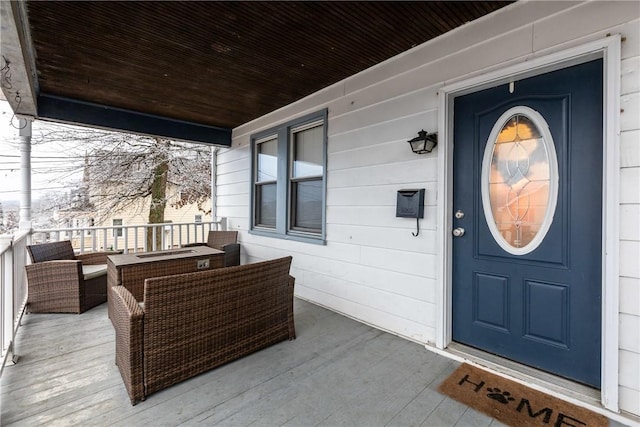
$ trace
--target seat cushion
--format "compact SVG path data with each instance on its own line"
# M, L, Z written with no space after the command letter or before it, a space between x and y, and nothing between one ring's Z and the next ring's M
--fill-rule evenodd
M98 264L94 265L82 265L82 270L85 281L107 274L107 264Z

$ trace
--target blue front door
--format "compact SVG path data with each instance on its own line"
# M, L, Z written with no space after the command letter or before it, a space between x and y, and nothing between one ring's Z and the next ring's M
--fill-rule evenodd
M589 62L458 97L454 101L454 185L453 290L453 339L458 342L599 388L601 364L602 166L603 148L602 111L603 66L602 59Z

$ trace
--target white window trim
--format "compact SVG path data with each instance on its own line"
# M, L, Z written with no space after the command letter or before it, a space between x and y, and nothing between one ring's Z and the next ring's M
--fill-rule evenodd
M526 106L516 106L506 111L495 123L486 143L482 162L481 183L482 205L489 229L497 244L508 253L517 256L528 254L537 248L543 241L552 223L556 207L559 183L558 176L558 165L555 144L547 123L540 113ZM517 115L523 115L532 120L537 129L542 133L542 139L548 156L550 177L548 201L544 219L534 238L524 247L517 248L508 243L499 231L495 222L489 194L489 184L491 163L497 138L509 118Z
M494 86L583 63L595 59L603 59L604 76L603 89L603 159L602 290L601 405L616 414L619 410L618 348L619 344L619 201L620 79L621 35L615 34L605 38L543 56L539 52L524 59L522 63L450 84L439 89L439 107L438 130L441 140L438 152L438 194L444 195L437 207L439 221L437 275L439 279L436 291L436 349L444 349L452 342L452 261L452 244L451 237L453 209L453 98Z

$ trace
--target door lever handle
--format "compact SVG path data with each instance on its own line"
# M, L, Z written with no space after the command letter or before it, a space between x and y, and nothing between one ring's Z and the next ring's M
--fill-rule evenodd
M460 228L457 228L453 229L452 233L454 237L461 237L465 234L465 230L464 229L459 227Z

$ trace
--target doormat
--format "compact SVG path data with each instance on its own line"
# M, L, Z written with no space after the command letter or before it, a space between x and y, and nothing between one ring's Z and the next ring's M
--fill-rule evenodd
M558 427L565 426L584 427L609 426L609 420L604 416L512 381L467 364L462 364L437 388L440 392L510 426L551 426Z

